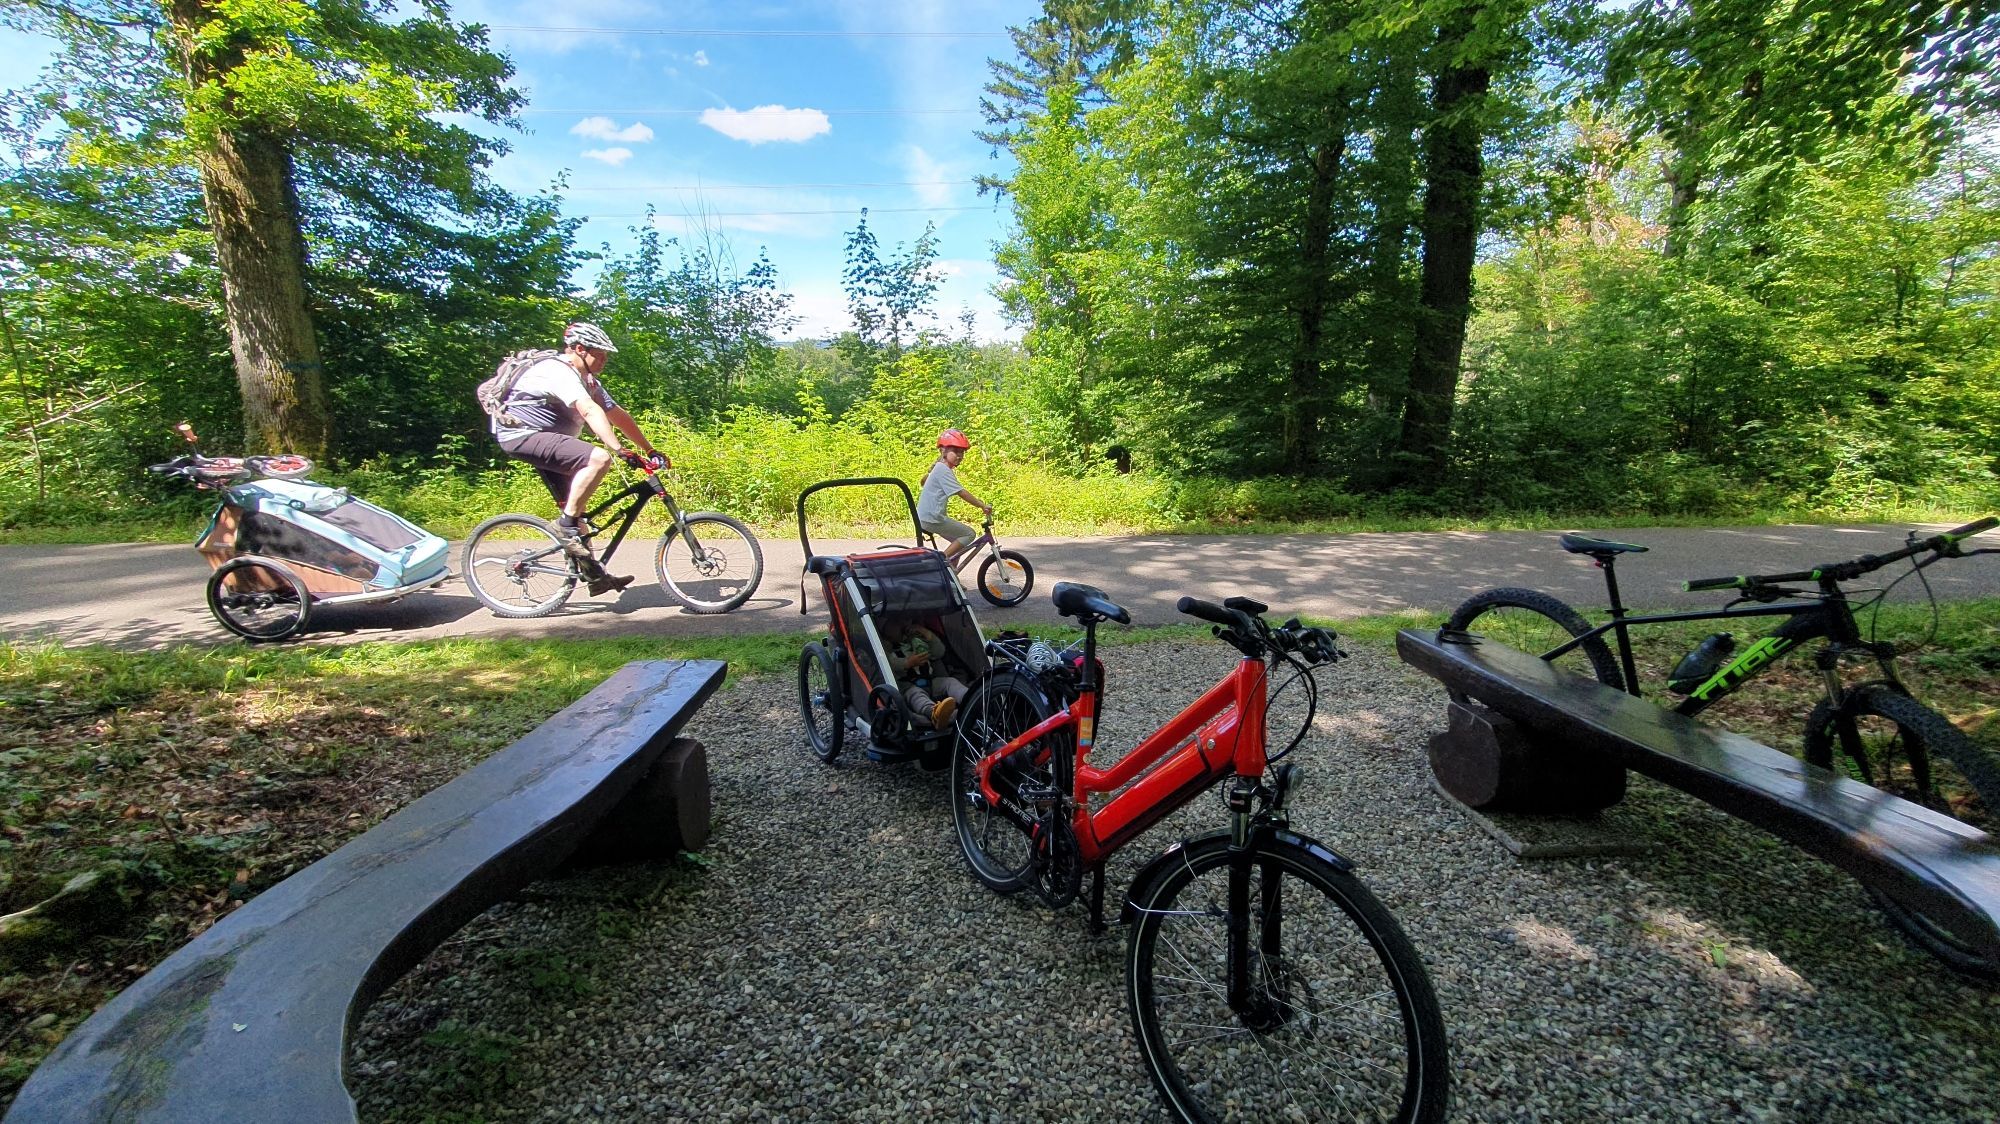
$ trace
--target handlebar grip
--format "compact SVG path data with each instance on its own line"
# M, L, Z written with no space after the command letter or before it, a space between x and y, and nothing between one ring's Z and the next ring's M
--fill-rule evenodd
M2000 525L2000 517L1989 516L1942 533L1936 537L1946 540L1947 544L1955 543L1969 537L1976 535Z
M1240 624L1240 615L1236 612L1205 601L1182 595L1176 603L1176 610L1181 613L1227 627L1234 627Z
M1683 590L1689 592L1697 592L1714 590L1747 588L1750 583L1746 577L1740 576L1694 579L1683 582Z

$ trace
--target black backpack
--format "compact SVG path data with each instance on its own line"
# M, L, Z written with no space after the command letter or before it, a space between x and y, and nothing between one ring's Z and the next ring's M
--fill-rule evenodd
M504 425L519 426L525 423L506 412L505 403L519 379L530 367L543 360L557 357L562 353L547 349L529 349L510 354L500 362L494 375L483 381L476 387L476 396L484 413Z

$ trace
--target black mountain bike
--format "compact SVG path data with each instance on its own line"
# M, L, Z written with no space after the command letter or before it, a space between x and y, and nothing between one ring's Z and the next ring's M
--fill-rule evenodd
M739 608L757 590L764 564L760 544L743 522L718 512L684 512L662 485L654 468L638 465L645 477L592 509L585 516L586 531L579 543L568 545L552 523L520 512L498 515L480 524L467 540L462 557L462 577L480 602L504 618L536 618L553 612L564 604L578 582L597 579L649 501L657 497L667 508L672 521L654 551L655 570L663 590L689 613L718 614ZM590 548L597 528L615 523L615 530L600 554Z
M1994 832L2000 817L2000 757L1981 748L1942 715L1914 699L1898 673L1896 645L1864 637L1855 612L1877 606L1895 582L1856 602L1841 585L1900 561L1913 560L1900 581L1945 559L1999 553L2000 549L1965 550L1963 540L2000 525L2000 518L1990 517L1921 539L1914 531L1900 550L1788 573L1696 579L1683 583L1686 591L1733 591L1737 596L1721 609L1632 616L1621 602L1614 567L1617 555L1646 551L1646 547L1565 533L1560 539L1565 550L1592 558L1605 574L1611 621L1595 627L1573 608L1545 592L1515 588L1489 589L1463 602L1449 617L1444 629L1485 634L1632 695L1642 695L1628 630L1639 625L1755 617L1785 617L1778 627L1742 646L1731 633L1719 632L1703 640L1668 676L1666 688L1682 698L1671 710L1696 716L1808 641L1825 640L1813 656L1826 690L1806 719L1802 755L1809 763L1838 771ZM1940 958L1978 972L1995 970L1937 927L1878 895L1885 912ZM1843 662L1872 662L1876 676L1849 684L1839 675ZM1616 655L1603 637L1615 637Z

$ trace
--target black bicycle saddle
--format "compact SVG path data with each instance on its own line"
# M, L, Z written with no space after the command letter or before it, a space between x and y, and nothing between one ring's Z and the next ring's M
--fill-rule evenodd
M1131 623L1128 611L1112 601L1101 591L1094 587L1078 583L1060 582L1053 587L1051 599L1059 614L1083 620L1089 617L1114 621L1118 623Z
M1611 556L1627 552L1638 553L1647 552L1648 548L1644 546L1599 539L1565 532L1560 538L1561 545L1567 552L1597 556Z

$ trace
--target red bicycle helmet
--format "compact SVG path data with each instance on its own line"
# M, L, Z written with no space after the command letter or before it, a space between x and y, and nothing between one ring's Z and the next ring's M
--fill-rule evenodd
M936 445L940 448L956 448L962 450L969 449L969 441L961 431L956 429L948 429L939 434Z

